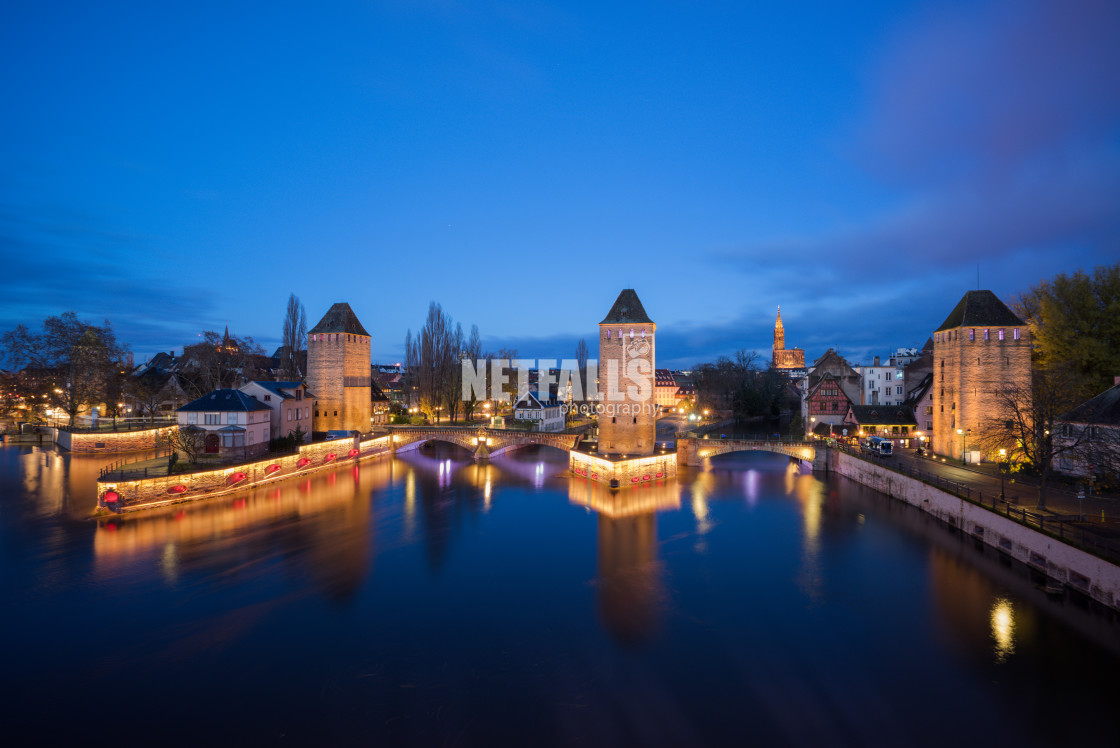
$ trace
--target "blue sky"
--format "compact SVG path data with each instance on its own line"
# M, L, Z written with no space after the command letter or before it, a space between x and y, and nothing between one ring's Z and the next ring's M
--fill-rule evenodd
M195 341L200 330L229 328L274 348L289 292L299 295L313 325L334 301L348 301L372 335L374 361L397 362L407 328L418 329L432 299L465 327L477 323L488 348L515 347L523 356L570 357L580 336L590 339L621 288L634 287L659 327L658 364L684 366L743 348L768 352L776 306L782 305L788 345L804 347L811 360L831 345L854 360L921 343L976 281L1008 300L1042 278L1117 261L1120 251L1120 9L1116 2L640 3L400 1L311 5L300 3L8 3L0 14L0 239L6 271L0 279L0 330L72 309L94 321L108 318L139 359Z

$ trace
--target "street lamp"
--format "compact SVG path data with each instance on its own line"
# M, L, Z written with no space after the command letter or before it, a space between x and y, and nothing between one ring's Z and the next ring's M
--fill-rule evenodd
M1004 488L1004 466L1006 455L1006 448L999 448L1000 460L999 469L1001 480L1001 487L1000 500L1004 501L1005 497Z
M964 451L965 447L964 438L964 430L958 427L957 432L959 436L960 434L961 440L961 455L962 465L964 462Z

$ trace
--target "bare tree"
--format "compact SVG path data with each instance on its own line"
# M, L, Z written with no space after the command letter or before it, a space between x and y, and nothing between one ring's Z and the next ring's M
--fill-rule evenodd
M588 393L588 389L589 383L587 379L587 364L589 356L588 347L585 339L580 338L576 347L575 355L580 382L581 392Z
M205 430L193 425L188 425L173 429L163 438L163 445L168 447L173 454L182 453L191 464L197 464L199 456L203 453L206 434ZM174 464L174 460L170 460L169 467Z
M1069 367L1054 366L1049 368L1036 367L1029 382L1007 384L994 393L995 413L981 424L981 435L977 440L984 451L991 453L1006 449L1006 457L1013 470L1025 465L1031 466L1039 478L1037 508L1046 508L1046 490L1055 459L1067 453L1077 454L1083 450L1089 435L1089 431L1073 432L1066 438L1057 438L1056 421L1075 404L1076 393L1081 390L1079 378Z
M306 345L307 331L306 313L303 305L295 294L291 292L287 305L282 334L282 367L283 375L286 379L293 380L301 378L302 373L299 366L300 353Z
M470 334L463 346L459 357L461 362L467 362L472 366L477 367L483 358L481 339L477 325L472 324ZM463 401L464 420L470 420L478 403L477 393L472 389L469 398ZM486 369L486 375L489 376L489 364L487 360L484 365ZM462 371L461 365L459 376L461 383Z
M49 317L44 321L42 333L33 333L23 324L3 335L1 344L12 363L35 369L42 375L52 375L54 386L46 393L50 402L66 412L72 426L78 411L111 399L115 409L116 397L110 397L110 381L120 369L128 348L118 342L108 319L100 327L79 319L75 312L69 311L60 316Z
M227 340L215 331L203 331L203 342L184 347L183 362L180 379L190 390L193 397L200 397L216 389L235 387L241 384L264 376L264 350L250 337L239 338L233 335Z

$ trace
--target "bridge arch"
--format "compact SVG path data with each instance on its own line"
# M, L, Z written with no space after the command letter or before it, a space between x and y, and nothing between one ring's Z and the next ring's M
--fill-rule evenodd
M390 430L392 451L399 451L416 448L429 441L440 441L457 445L471 451L476 461L481 461L509 450L536 444L552 447L569 452L578 444L580 434L566 434L531 432L515 430L463 427L436 427L395 427Z
M784 455L808 463L815 470L827 470L826 453L816 442L792 441L777 441L750 439L704 438L688 437L678 439L678 463L696 467L701 465L703 460L725 454L737 452L760 451Z

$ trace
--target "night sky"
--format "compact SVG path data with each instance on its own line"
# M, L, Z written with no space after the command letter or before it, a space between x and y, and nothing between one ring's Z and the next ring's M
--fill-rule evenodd
M1044 277L1116 261L1120 252L1120 2L1101 2L632 3L408 1L353 3L152 3L6 3L0 14L0 247L0 330L72 309L93 322L108 318L140 362L158 350L179 350L208 328L252 336L270 352L278 343L288 293L301 297L312 326L334 301L348 301L373 337L374 362L399 362L406 330L419 328L433 299L466 328L477 323L487 348L516 347L524 356L571 357L579 336L591 339L620 289L634 287L659 327L658 364L682 367L742 348L768 353L776 307L781 304L788 345L804 347L810 361L831 345L855 362L903 346L919 346L976 281L1008 300Z

